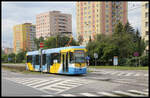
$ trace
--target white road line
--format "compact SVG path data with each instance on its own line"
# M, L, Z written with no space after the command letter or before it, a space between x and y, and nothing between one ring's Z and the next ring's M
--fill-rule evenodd
M66 97L71 96L76 96L72 94L61 94L61 96L68 96Z
M63 89L62 89L50 86L45 86L47 87L40 88L40 90L45 90L45 89L49 90L53 90L57 92L60 92L65 90Z
M42 97L54 97L54 95L39 95Z
M37 87L49 84L51 85L51 83L54 83L61 80L58 79L56 80L55 80L44 83L37 85L31 87L37 88Z
M21 84L28 84L33 83L37 81L40 81L38 80L30 80L32 81L28 81Z
M22 81L20 82L25 81L30 81L30 80L22 78L9 78L9 80L16 81L17 82L19 82Z
M120 72L117 76L120 76L126 73L123 72Z
M145 89L142 91L144 91L148 92L149 90L150 89Z
M13 81L17 83L22 83L22 84L27 82L34 81L29 79L24 80L26 79L13 78L14 79L10 79L8 80Z
M144 76L148 76L148 74L144 74Z
M117 73L119 72L111 72L113 73L109 73L112 75Z
M88 96L97 96L99 95L95 95L90 93L80 93L81 95Z
M123 95L132 96L142 96L140 95L134 94L126 92L120 91L113 91L114 93Z
M148 95L148 92L144 92L135 90L127 90L132 93L136 93L141 94Z
M102 74L107 74L112 72L110 71L106 72L102 72Z
M138 73L133 76L140 76L140 74Z
M41 85L44 81L44 83L47 81L48 82L50 80L41 80L40 81L28 84L27 86L36 85L40 83Z
M118 96L120 95L111 94L113 93L101 92L96 92L99 94L106 96Z
M128 73L124 76L129 76L134 73Z

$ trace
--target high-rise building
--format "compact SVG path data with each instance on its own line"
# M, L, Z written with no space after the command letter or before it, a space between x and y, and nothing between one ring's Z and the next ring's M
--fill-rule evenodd
M115 1L96 2L96 1L94 2L77 2L76 5L76 9L77 15L76 13L77 23L77 39L80 35L83 39L83 41L82 45L86 45L88 43L90 36L93 41L94 39L96 34L100 34L111 35L114 30L115 26L119 20L121 22L124 24L126 24L127 20L127 2Z
M23 23L25 24L16 25L13 27L14 37L14 44L13 42L14 49L14 53L17 53L21 51L28 51L35 50L36 48L34 43L35 33L36 35L35 29L35 25L33 25L30 23Z
M36 18L36 37L39 38L41 36L45 38L49 36L54 36L58 34L61 34L59 35L63 34L70 35L68 36L72 35L72 16L69 14L62 13L59 11L50 11L48 12L42 13L37 15Z
M148 55L149 51L148 53L149 49L149 2L147 1L148 2L145 1L143 2L142 3L142 24L141 33L142 37L145 41L147 46L146 45L145 53L147 53Z

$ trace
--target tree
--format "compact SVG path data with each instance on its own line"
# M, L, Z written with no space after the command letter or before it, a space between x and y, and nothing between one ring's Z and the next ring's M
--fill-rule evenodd
M56 36L48 37L44 42L44 49L54 48L58 47L56 48L61 47L66 47L64 46L68 45L68 43L70 40L70 38L66 36L62 36L58 35ZM72 41L70 43L71 46L75 46L79 45L73 38Z
M78 40L79 44L82 44L83 40L83 36L81 35L79 35Z
M133 34L135 32L133 28L128 21L127 22L124 27L123 29L124 33L128 33Z
M115 27L114 33L118 34L119 32L119 34L122 33L123 33L123 26L121 22L118 22L118 23Z
M109 36L101 34L96 35L96 39L95 40L88 43L86 47L86 48L88 51L88 53L91 58L91 62L95 61L94 60L93 54L96 52L99 56L98 61L100 62L104 62L104 63L109 61L109 59L112 59L114 55L119 57L119 60L125 59L133 57L134 52L139 52L139 56L140 55L144 52L145 46L144 40L142 39L141 38L139 34L140 34L138 30L137 30L135 34L134 30L131 30L131 28L134 28L126 25L126 27L122 25L123 24L119 22L116 26L113 34L111 35L113 36ZM132 40L135 39L137 40ZM125 28L127 29L124 29Z
M8 62L12 62L15 63L15 55L16 57L15 53L12 53L8 55L9 56L7 57L12 59Z
M6 54L2 54L2 58L1 56L2 62L7 62L8 60L8 55Z
M19 52L16 56L16 62L18 63L22 63L24 61L22 60L26 60L25 59L26 52Z

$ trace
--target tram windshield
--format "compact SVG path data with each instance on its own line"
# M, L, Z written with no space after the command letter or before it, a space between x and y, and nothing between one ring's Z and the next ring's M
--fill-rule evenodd
M71 63L85 63L85 54L83 50L75 50L75 52L73 53L69 53L71 54L70 59Z

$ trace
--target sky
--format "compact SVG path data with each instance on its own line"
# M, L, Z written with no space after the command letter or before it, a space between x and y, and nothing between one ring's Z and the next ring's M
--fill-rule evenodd
M63 13L67 13L72 15L72 30L74 38L76 38L76 2L68 2L64 1L66 2L2 2L2 21L1 25L2 43L2 47L14 48L13 47L13 26L18 24L22 24L26 22L29 22L33 24L36 24L36 15L41 13L55 10L60 11ZM141 2L128 2L128 17L129 23L135 28L133 29L137 29L138 28L140 32L141 30Z

